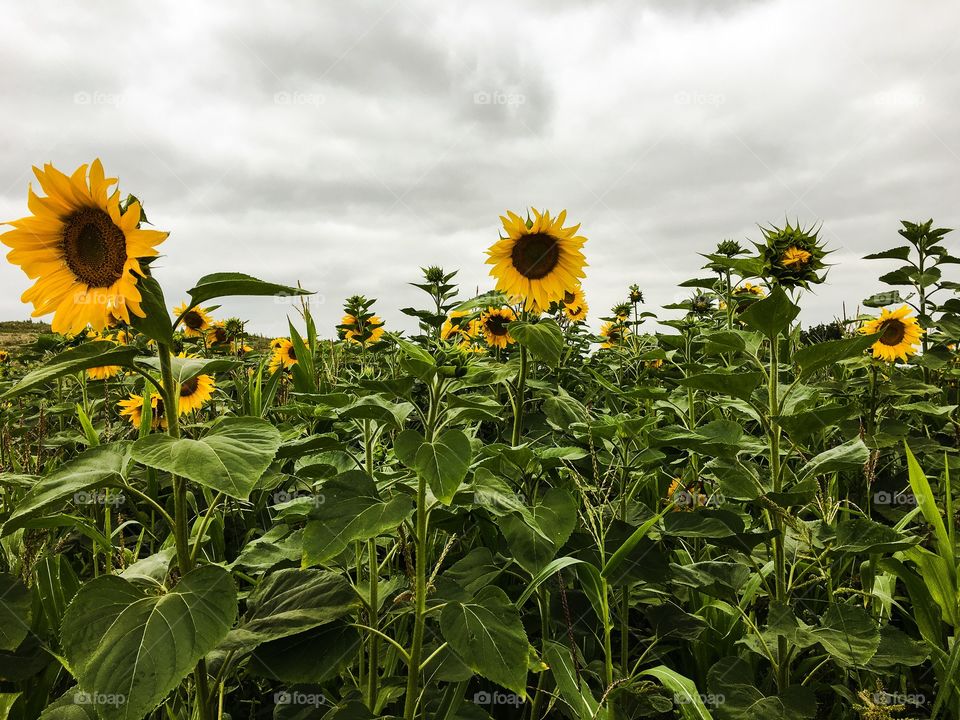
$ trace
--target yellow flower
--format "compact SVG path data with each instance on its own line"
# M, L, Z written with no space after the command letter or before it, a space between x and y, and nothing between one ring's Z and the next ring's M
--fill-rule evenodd
M0 350L0 364L5 364L9 361L9 357L10 357L8 352L4 350Z
M208 313L202 308L198 306L188 309L188 302L183 302L174 309L174 314L178 317L183 316L182 320L183 330L184 334L188 337L201 337L208 331L211 326L211 319Z
M589 309L582 288L578 287L572 291L568 291L564 294L563 303L563 309L564 313L569 320L576 322L585 320Z
M464 327L458 321L463 318L468 316L469 312L453 310L444 321L442 326L440 335L442 340L450 340L452 337L461 335L464 331Z
M754 285L748 282L746 282L734 290L735 294L747 294L759 297L764 297L765 293L764 289L758 285ZM805 252L804 250L799 252Z
M215 381L211 376L203 374L186 381L181 385L178 404L178 414L183 415L199 409L211 399L215 388Z
M282 347L286 343L290 341L285 338L276 338L271 341L270 345L270 349L274 351Z
M789 247L783 254L780 259L781 264L785 267L799 269L805 267L812 257L812 254L806 250L795 247Z
M516 320L516 316L513 310L509 308L496 308L490 307L480 316L480 322L485 340L489 346L504 349L515 341L508 331L508 324Z
M227 343L229 339L224 321L217 321L212 323L210 327L207 331L207 336L211 345L223 345Z
M345 339L353 343L365 345L379 342L384 334L383 322L378 316L373 315L361 323L354 317L352 325L354 329L349 329L345 331ZM343 326L349 324L345 320L354 316L344 316ZM358 329L362 325L365 330ZM366 333L367 337L363 338Z
M644 362L645 368L653 370L659 370L663 365L663 359L652 359Z
M863 334L880 334L879 339L872 345L873 357L889 362L894 362L899 358L906 361L909 355L915 354L923 333L915 317L907 317L911 311L909 306L905 305L892 312L884 307L881 312L881 316L865 322L860 329Z
M279 345L275 346L269 368L272 374L282 368L288 369L297 363L297 359L293 344L289 339L276 339L275 343L279 342Z
M586 277L583 269L586 264L581 249L587 238L577 235L580 225L563 228L566 217L565 209L553 220L548 210L542 213L532 208L534 218L529 227L524 219L509 211L501 220L507 235L494 244L487 252L489 256L487 263L493 265L490 274L497 279L496 288L511 297L523 302L526 309L547 308L553 302L562 300L565 292L579 286L579 278Z
M121 366L102 366L100 367L88 368L86 372L89 379L97 381L98 380L106 380L117 376L121 370Z
M78 332L89 324L97 330L107 327L111 317L129 323L131 314L143 318L142 297L137 287L138 277L144 275L139 259L157 256L156 246L169 235L160 231L139 229L141 206L133 201L121 214L119 190L108 190L118 180L105 177L101 161L95 160L89 165L81 165L70 177L48 164L41 170L35 167L34 172L46 198L28 190L28 207L32 215L7 223L14 228L0 236L0 241L12 249L7 258L37 282L22 295L22 301L34 304L34 317L54 313L52 328L56 333Z
M120 415L127 418L135 428L139 428L142 421L144 400L143 396L131 394L128 399L119 401ZM153 429L166 428L167 426L162 399L158 393L152 393L151 398L151 425Z
M601 344L601 348L608 349L615 347L623 341L630 333L629 327L619 322L606 322L601 326L600 334L607 340Z

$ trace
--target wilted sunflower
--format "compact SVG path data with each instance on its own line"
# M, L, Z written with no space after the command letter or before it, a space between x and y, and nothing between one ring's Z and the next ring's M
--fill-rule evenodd
M107 327L111 317L129 322L131 313L142 318L141 295L137 287L138 277L144 274L139 259L157 256L156 247L169 233L138 228L141 218L141 205L134 200L121 212L119 190L108 190L118 179L105 177L101 162L95 159L91 165L83 164L69 177L48 163L43 170L35 167L34 172L46 197L40 197L28 188L28 207L32 215L7 223L15 228L0 236L0 241L12 249L7 258L37 282L23 294L21 299L34 305L33 317L53 313L52 328L55 333L78 332L88 324L97 330Z
M143 396L131 394L128 399L119 401L120 415L127 418L133 427L139 428L142 421L144 400ZM151 396L151 425L153 429L163 428L167 427L162 398L154 392Z
M117 376L121 371L121 366L100 366L100 367L87 368L86 373L89 379L97 381L110 379Z
M508 325L516 320L516 315L511 308L495 308L491 307L481 314L480 321L484 338L488 346L504 349L515 341L508 331Z
M542 309L563 298L564 292L579 285L579 278L586 277L583 269L586 264L581 249L587 238L576 235L580 225L564 228L566 209L553 220L548 210L542 213L533 208L534 220L526 221L510 211L501 220L507 236L502 238L489 249L487 263L494 266L489 274L497 279L496 289L522 301L528 311L535 305Z
M293 344L289 339L278 339L273 342L280 344L274 348L273 355L269 367L270 372L273 373L282 368L288 369L297 363L297 359Z
M188 337L201 337L211 328L212 324L209 314L202 308L198 306L190 308L187 302L183 302L173 310L177 317L182 316L183 333Z
M879 334L879 339L872 345L873 357L889 362L895 362L898 358L906 361L910 355L915 354L922 335L924 331L918 324L916 317L907 317L911 310L909 306L905 305L892 312L884 307L881 312L881 316L864 323L860 329L863 334Z
M629 328L624 324L620 322L606 322L601 326L600 335L607 339L601 344L601 348L607 349L611 349L622 343L625 338L630 334Z
M563 299L563 310L566 317L571 321L576 322L585 320L589 309L582 288L578 287L575 290L566 292Z
M215 385L213 377L203 374L186 381L181 384L178 405L178 414L183 415L193 411L198 410L212 398Z

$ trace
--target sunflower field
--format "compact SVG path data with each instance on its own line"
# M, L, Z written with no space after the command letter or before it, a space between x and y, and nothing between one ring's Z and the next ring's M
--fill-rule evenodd
M830 257L816 225L763 226L751 248L727 239L690 264L703 266L666 319L656 317L638 285L623 289L623 302L605 313L589 306L579 283L587 274L588 234L560 211L506 212L489 240L490 290L473 298L460 292L452 269L412 269L409 280L423 292L421 307L402 308L417 332L395 332L378 316L377 299L347 297L339 326L317 328L304 289L229 271L206 275L182 298L166 298L153 266L168 233L152 228L141 204L95 161L67 175L50 165L36 170L25 217L7 224L7 258L35 283L22 297L53 329L0 358L0 720L419 719L435 720L683 718L705 720L960 718L960 553L955 475L960 465L960 284L947 280L949 229L904 220L891 249L868 256L880 278L861 315L803 329L797 320L806 295L827 278ZM252 335L243 319L221 316L218 301L231 296L287 297L289 334L272 340Z

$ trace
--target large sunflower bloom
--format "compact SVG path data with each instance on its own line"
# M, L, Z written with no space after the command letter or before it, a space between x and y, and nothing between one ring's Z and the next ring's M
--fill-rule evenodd
M576 234L580 226L563 228L567 211L563 211L553 220L548 211L542 212L532 209L535 218L529 223L512 212L500 217L507 235L495 243L488 251L489 259L485 262L494 266L489 273L497 279L496 289L522 301L528 311L534 307L547 308L553 302L562 300L565 292L576 288L585 274L583 270L586 264L581 249L587 239Z
M183 302L178 307L174 308L174 312L177 317L182 317L183 331L187 337L202 337L212 326L212 322L209 314L202 308L198 306L190 308L187 302Z
M143 396L131 394L128 399L119 401L120 415L127 418L133 427L139 428L142 421L144 400ZM153 393L151 397L151 425L153 429L166 428L167 424L162 400L159 394Z
M7 223L15 228L0 236L0 241L12 249L7 258L37 282L23 294L21 299L34 305L33 317L54 313L52 330L59 333L78 332L89 324L97 330L107 327L111 317L129 323L131 314L143 318L142 297L137 287L138 277L144 275L139 259L157 256L156 247L169 233L138 228L141 217L140 203L132 202L121 214L119 190L108 189L117 183L116 178L106 178L100 161L95 159L91 165L83 164L69 177L48 163L43 170L35 167L34 172L46 197L40 197L28 188L28 207L32 215Z
M278 343L274 348L273 355L269 367L270 372L273 373L282 368L288 369L297 363L297 359L293 344L289 339L278 339L273 342Z
M211 399L215 388L215 380L209 375L202 374L181 384L178 405L178 414L183 415L199 409Z
M513 310L509 308L489 308L480 316L480 323L485 340L489 346L504 349L515 341L508 331L508 325L516 320L516 316Z
M907 317L911 311L909 306L905 305L894 311L883 308L880 316L864 323L860 329L863 334L880 334L879 339L872 345L873 357L889 362L895 362L898 358L906 361L909 355L915 354L922 335L924 331L918 324L916 317Z

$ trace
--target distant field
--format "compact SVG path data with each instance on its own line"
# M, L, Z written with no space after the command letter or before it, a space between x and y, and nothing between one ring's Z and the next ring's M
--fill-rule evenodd
M0 322L0 349L12 350L32 344L36 339L38 335L52 332L49 323L24 320L9 320Z

